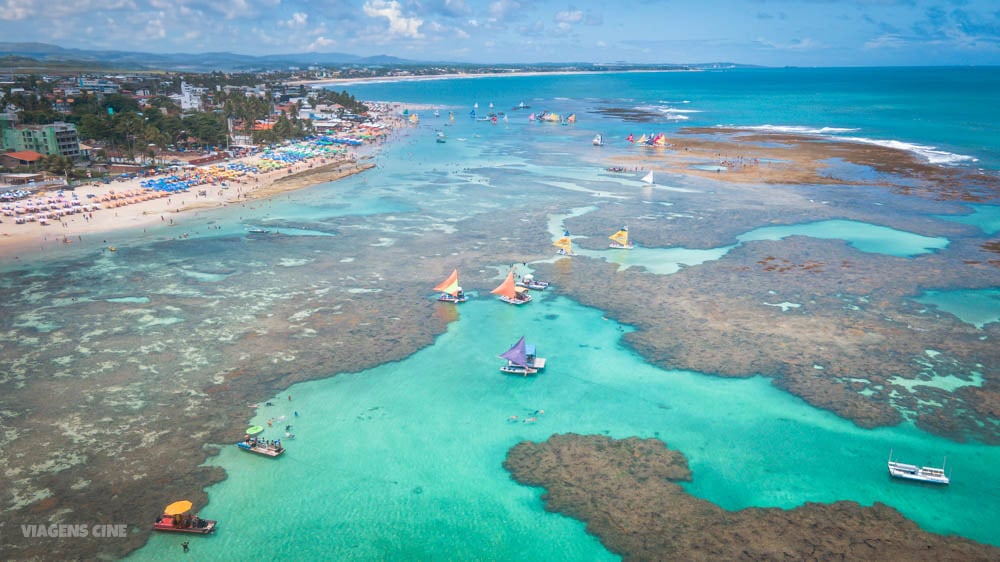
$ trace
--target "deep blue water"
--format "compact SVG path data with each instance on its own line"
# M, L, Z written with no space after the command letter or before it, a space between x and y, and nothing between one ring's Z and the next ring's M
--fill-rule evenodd
M482 78L350 85L348 90L360 99L404 100L411 102L460 108L455 117L464 116L478 101L480 114L488 111L488 103L493 102L497 111L508 111L522 101L532 106L529 111L587 112L602 107L648 108L663 114L662 124L648 129L670 132L681 126L710 126L723 125L791 127L839 135L936 149L930 156L941 161L960 161L993 170L1000 169L1000 137L997 132L1000 121L1000 104L995 103L1000 87L1000 67L949 67L941 68L815 68L747 69L697 72L611 73L574 75ZM640 134L645 127L607 118L604 129L608 140L622 142L630 131Z

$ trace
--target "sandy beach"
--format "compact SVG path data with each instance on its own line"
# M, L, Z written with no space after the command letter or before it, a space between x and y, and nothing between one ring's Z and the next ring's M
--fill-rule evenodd
M55 245L72 244L105 245L97 240L102 233L163 223L182 225L189 212L219 207L235 203L270 197L286 192L340 179L372 168L375 164L349 159L332 159L318 157L300 162L290 167L236 178L225 185L202 185L183 193L176 193L144 200L134 197L105 201L99 210L63 216L44 223L37 221L20 224L14 224L14 217L4 216L0 225L0 259L6 260L34 256ZM72 192L82 201L100 200L109 194L142 193L141 179L133 178L108 184L92 184L75 188ZM56 192L39 192L35 200L55 196Z

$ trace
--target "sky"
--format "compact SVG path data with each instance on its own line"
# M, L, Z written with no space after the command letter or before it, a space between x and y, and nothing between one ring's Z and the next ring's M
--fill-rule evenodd
M337 52L362 56L389 55L411 60L486 63L589 62L670 63L728 62L772 66L995 65L1000 65L1000 0L577 0L571 1L521 0L0 0L0 41L49 43L71 48L169 53L229 52L254 55L311 52Z

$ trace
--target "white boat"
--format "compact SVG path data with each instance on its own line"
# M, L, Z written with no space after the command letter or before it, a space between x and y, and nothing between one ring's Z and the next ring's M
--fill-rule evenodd
M534 290L544 290L549 286L549 282L534 279L533 274L525 274L521 280L517 281L516 286Z
M890 451L888 466L889 473L892 477L929 483L947 485L950 483L950 478L946 475L944 469L945 467L944 462L941 468L933 467L919 467L915 465L892 461L892 451Z
M603 146L603 138L601 134L597 134L594 138L592 142L593 146Z
M629 237L628 226L626 225L609 237L612 241L609 246L615 249L632 249L634 245L630 242Z
M653 173L651 170L647 175L642 178L642 181L650 185L654 185L654 178Z

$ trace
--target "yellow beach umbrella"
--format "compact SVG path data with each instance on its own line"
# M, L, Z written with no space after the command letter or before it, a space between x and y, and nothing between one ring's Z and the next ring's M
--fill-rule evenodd
M184 513L188 511L192 508L192 501L182 500L181 501L177 501L167 506L164 510L164 514L169 515L175 515Z

